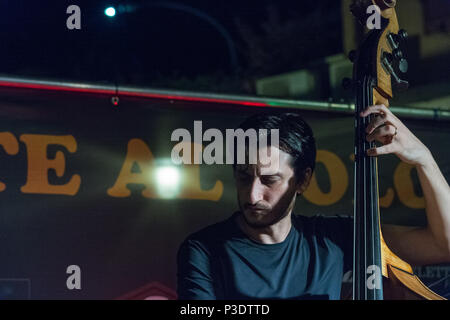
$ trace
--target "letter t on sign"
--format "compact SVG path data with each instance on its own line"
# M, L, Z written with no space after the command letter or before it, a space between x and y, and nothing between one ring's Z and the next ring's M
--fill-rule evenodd
M19 150L19 146L18 142L16 138L12 133L8 132L0 132L0 146L4 146L3 147L5 151L8 155L15 155L17 154ZM6 188L5 184L1 182L0 183L0 192L5 190Z

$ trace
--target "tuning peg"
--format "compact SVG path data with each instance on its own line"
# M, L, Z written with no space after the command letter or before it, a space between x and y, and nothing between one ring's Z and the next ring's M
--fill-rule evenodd
M395 50L399 48L399 44L397 40L396 41L397 37L396 35L391 33L387 36L388 42L392 50Z
M401 79L400 78L397 74L392 66L393 56L391 53L385 52L382 59L382 63L386 69L391 75L394 81L394 85L397 90L400 91L404 91L408 89L410 84L406 81ZM404 70L408 68L406 59L401 59L399 67L400 71Z
M356 61L357 54L356 50L351 50L348 55L349 60L353 63Z
M389 62L392 63L394 57L398 62L398 66L399 70L403 73L406 73L408 70L408 64L407 60L403 57L403 54L401 50L399 49L395 49L393 52L393 54L386 54L386 57Z
M392 37L393 41L394 39L397 43L399 42L403 42L407 40L408 38L408 34L406 30L402 29L400 30L399 30L397 34L393 33L388 34Z
M403 52L398 48L393 50L393 54L394 58L399 60L403 58Z
M399 65L399 69L402 73L406 73L408 70L409 64L408 66L408 61L406 59L402 58L401 60L400 58Z
M404 80L399 79L398 77L394 77L395 83L394 81L394 86L396 90L400 92L404 92L404 91L408 90L409 86L409 82Z
M394 61L394 56L393 54L388 52L384 52L383 55L383 63L387 63L392 64Z
M408 37L408 34L406 30L402 29L400 31L399 29L398 36L399 40L404 41L406 41Z
M408 33L403 29L399 30L398 34L393 33L389 33L387 36L388 42L392 50L395 50L399 48L400 42L402 42L406 41L408 37Z

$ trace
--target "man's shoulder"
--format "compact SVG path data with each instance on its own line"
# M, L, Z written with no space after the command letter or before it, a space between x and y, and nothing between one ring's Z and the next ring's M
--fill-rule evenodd
M229 217L228 218L205 227L188 235L185 241L194 241L207 242L214 241L227 238L232 234L233 230L233 216Z
M316 223L340 221L351 221L353 218L353 216L344 214L335 214L331 215L327 214L318 213L313 215L308 216L299 214L293 214L293 217L294 221L309 223L313 223L314 224Z
M346 229L353 224L353 217L349 215L341 214L328 215L322 214L316 214L311 216L299 215L293 215L293 222L297 229L299 229L305 233L320 234L326 233L334 230L338 230L343 231L342 228Z

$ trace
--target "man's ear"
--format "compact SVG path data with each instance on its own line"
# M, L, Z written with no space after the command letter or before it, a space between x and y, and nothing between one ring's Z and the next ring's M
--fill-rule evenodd
M303 182L298 184L297 190L297 194L300 195L304 193L308 187L310 183L312 176L312 169L308 167L304 172Z

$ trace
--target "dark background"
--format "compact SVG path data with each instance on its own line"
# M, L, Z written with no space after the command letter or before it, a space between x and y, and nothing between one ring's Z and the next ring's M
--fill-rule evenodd
M341 51L340 1L331 0L319 1L269 1L206 0L154 1L149 0L119 1L32 1L1 1L0 8L0 73L73 80L117 82L138 85L193 89L207 89L225 92L251 92L245 85L245 79L287 71L306 65L309 60ZM66 25L66 8L73 3L81 8L81 30L67 30ZM109 18L104 13L105 8L111 5L134 5L135 10ZM229 35L233 49L229 48L225 39L217 29L220 23ZM202 14L213 20L216 26L198 17ZM182 9L171 9L164 5L171 5ZM238 57L233 62L232 54Z

